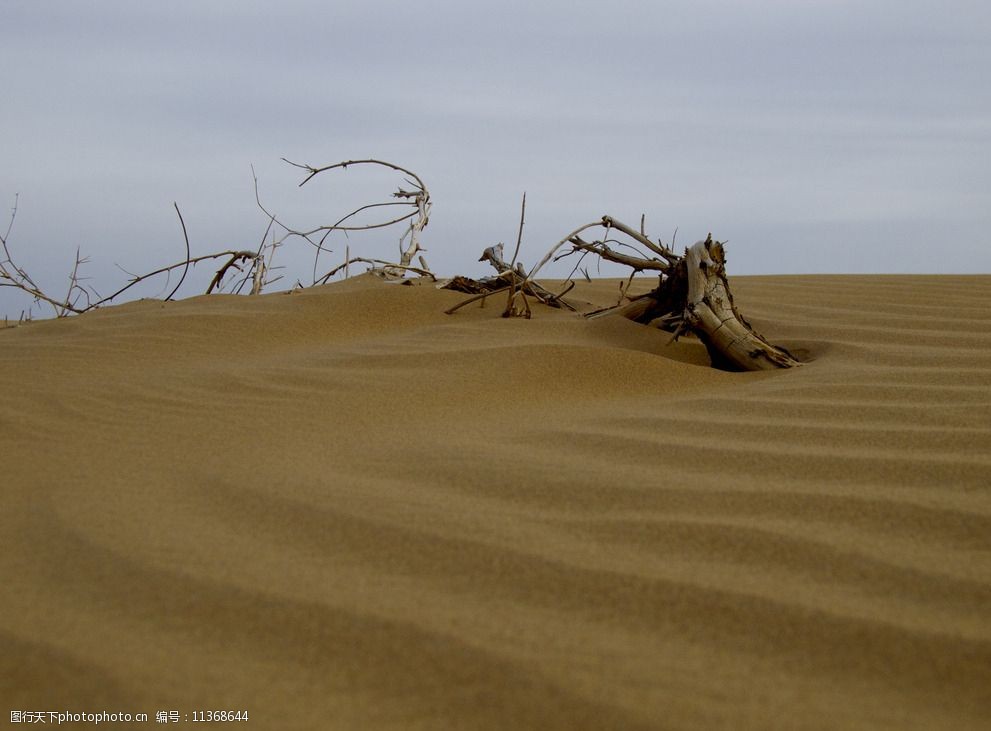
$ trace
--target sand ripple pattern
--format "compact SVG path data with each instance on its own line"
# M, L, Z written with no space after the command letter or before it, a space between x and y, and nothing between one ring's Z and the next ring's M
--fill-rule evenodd
M493 307L441 315L456 295L426 287L394 287L364 278L292 295L136 303L70 320L0 331L0 362L6 385L0 407L4 459L0 603L0 689L10 708L94 709L247 708L260 729L984 729L991 714L991 277L745 277L734 281L740 307L760 331L810 360L801 370L772 374L727 374L707 368L702 346L624 322L595 321L539 310L532 322L501 320ZM577 292L590 301L607 302L617 283L600 281Z

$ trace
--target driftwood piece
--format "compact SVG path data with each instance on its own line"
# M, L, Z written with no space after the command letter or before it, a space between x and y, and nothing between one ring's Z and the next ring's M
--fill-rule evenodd
M786 350L773 345L756 333L735 307L725 272L723 244L712 240L711 236L687 249L685 256L685 272L687 279L687 300L683 320L706 346L714 366L728 370L767 370L797 366L801 363Z

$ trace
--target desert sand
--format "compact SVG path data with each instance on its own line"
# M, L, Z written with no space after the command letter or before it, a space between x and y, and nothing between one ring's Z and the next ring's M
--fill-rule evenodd
M366 276L291 294L135 302L72 318L1 330L0 697L8 710L149 713L160 711L247 710L250 719L229 728L280 729L988 729L991 717L991 276L788 276L731 278L739 307L760 333L809 360L802 368L772 373L729 373L710 369L702 345L615 318L592 321L538 306L532 321L500 319L501 301L444 315L463 295L426 286L397 286ZM576 289L574 300L604 304L617 294L617 281L596 281Z

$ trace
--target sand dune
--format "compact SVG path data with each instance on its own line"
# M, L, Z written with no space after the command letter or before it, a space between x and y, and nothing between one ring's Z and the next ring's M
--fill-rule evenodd
M254 729L980 729L991 716L991 276L805 276L734 278L739 307L760 332L810 361L791 372L735 374L712 370L701 345L621 320L588 320L540 308L532 321L500 319L498 304L443 315L462 295L425 286L392 286L366 276L300 293L132 303L71 319L0 330L2 493L0 571L0 695L11 710L133 712L247 709ZM603 303L615 294L616 282L596 282L576 290L576 300Z

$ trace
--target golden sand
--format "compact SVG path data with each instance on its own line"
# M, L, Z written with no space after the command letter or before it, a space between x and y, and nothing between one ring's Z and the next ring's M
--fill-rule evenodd
M443 315L462 295L425 286L394 286L367 276L294 294L132 303L70 319L1 330L0 697L9 710L150 713L160 710L247 709L252 729L988 729L991 717L991 276L733 277L739 308L766 337L812 360L800 369L767 374L727 373L709 369L703 347L623 320L588 320L539 307L532 321L500 319L501 302ZM618 291L616 282L595 282L577 295L603 304Z

